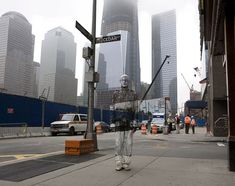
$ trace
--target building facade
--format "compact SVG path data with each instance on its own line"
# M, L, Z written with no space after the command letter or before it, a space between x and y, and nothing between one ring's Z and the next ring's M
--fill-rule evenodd
M32 87L33 85L33 97L39 98L37 97L39 97L38 94L39 83L40 71L40 63L36 62L33 62L33 75L32 77L33 83Z
M0 21L0 89L5 92L11 94L22 95L31 97L33 96L32 77L32 68L34 48L34 35L32 35L32 26L25 17L21 14L17 12L7 12L1 16Z
M176 34L176 13L175 9L170 11L158 14L152 16L152 79L153 79L161 65L167 54L171 57L168 59L169 63L166 63L161 70L152 86L151 95L152 99L160 98L165 97L170 97L171 107L173 113L177 113L177 55Z
M235 171L235 116L233 110L235 110L235 91L234 87L235 81L234 75L235 67L235 45L234 41L235 35L235 13L234 9L235 5L235 1L227 0L220 0L218 1L208 0L199 1L200 25L201 39L201 54L208 69L207 78L202 94L202 98L208 100L208 116L207 120L210 131L216 136L228 135L228 167L230 171Z
M45 34L45 38L42 42L41 60L41 64L39 86L39 96L43 97L51 101L68 104L76 105L77 99L77 80L75 77L76 53L76 44L74 41L74 36L69 32L61 27L57 27L49 31Z

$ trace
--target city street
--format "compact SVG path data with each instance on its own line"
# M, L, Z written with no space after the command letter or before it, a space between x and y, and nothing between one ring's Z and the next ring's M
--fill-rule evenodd
M81 183L77 185L175 185L232 185L235 181L235 174L227 170L227 143L225 138L212 137L205 135L205 128L196 128L196 134L184 134L183 129L180 134L174 134L165 135L161 134L153 135L142 135L140 130L136 132L134 138L133 155L132 170L127 172L123 171L119 172L115 171L114 158L114 133L106 133L97 136L99 151L88 155L76 156L64 156L64 141L67 139L81 139L82 135L76 136L38 137L33 138L7 139L0 140L0 185L38 185L42 186L61 185L73 185Z

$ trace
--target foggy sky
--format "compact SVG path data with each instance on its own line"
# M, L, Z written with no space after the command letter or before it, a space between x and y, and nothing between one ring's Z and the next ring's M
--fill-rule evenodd
M189 99L189 91L187 86L179 73L183 73L190 85L194 84L195 89L200 90L200 86L198 82L200 79L193 76L194 72L193 67L197 66L201 67L200 58L199 24L198 9L198 0L139 0L139 28L140 50L141 76L142 81L150 83L151 81L151 15L166 11L173 9L176 9L177 15L177 49L178 71L178 99L179 107L185 101ZM9 11L17 11L25 16L32 25L33 33L35 36L35 49L34 60L40 63L41 47L41 43L46 32L58 26L61 26L74 34L77 45L76 76L78 79L78 94L81 93L83 69L84 61L82 57L82 49L88 41L79 31L75 29L75 20L79 21L89 32L91 30L92 0L9 0L1 0L0 15L1 15ZM102 13L103 0L97 0L97 38L100 34L100 24Z

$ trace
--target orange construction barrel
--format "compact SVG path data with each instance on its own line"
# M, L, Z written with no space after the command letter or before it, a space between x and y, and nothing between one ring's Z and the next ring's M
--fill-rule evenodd
M103 133L102 126L100 124L96 126L96 133L99 134Z
M141 134L142 134L146 135L147 133L146 129L146 125L143 124L141 127Z
M153 125L152 128L152 134L157 134L157 125Z

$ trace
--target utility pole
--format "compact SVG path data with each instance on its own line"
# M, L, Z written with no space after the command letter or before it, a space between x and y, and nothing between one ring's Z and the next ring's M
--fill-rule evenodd
M97 145L97 137L95 131L93 130L94 114L94 84L99 82L99 75L95 70L95 54L96 50L95 47L97 43L105 43L109 42L120 41L121 40L121 36L120 34L116 35L106 36L96 38L96 8L97 0L93 0L92 21L92 34L89 33L81 24L76 21L76 25L75 26L91 43L91 47L92 48L88 47L83 48L83 58L84 58L88 61L90 61L89 65L89 69L87 73L85 74L85 78L88 83L88 118L87 131L85 135L86 140L87 139L92 139L93 141L95 150L98 150Z
M92 19L92 39L91 44L92 54L89 67L88 73L91 74L92 78L92 81L88 81L88 122L86 138L88 139L92 139L94 142L94 146L97 151L97 138L96 134L93 130L93 126L94 110L94 82L95 82L93 78L94 78L95 68L95 53L96 35L96 5L97 1L95 0L93 0L93 4Z

